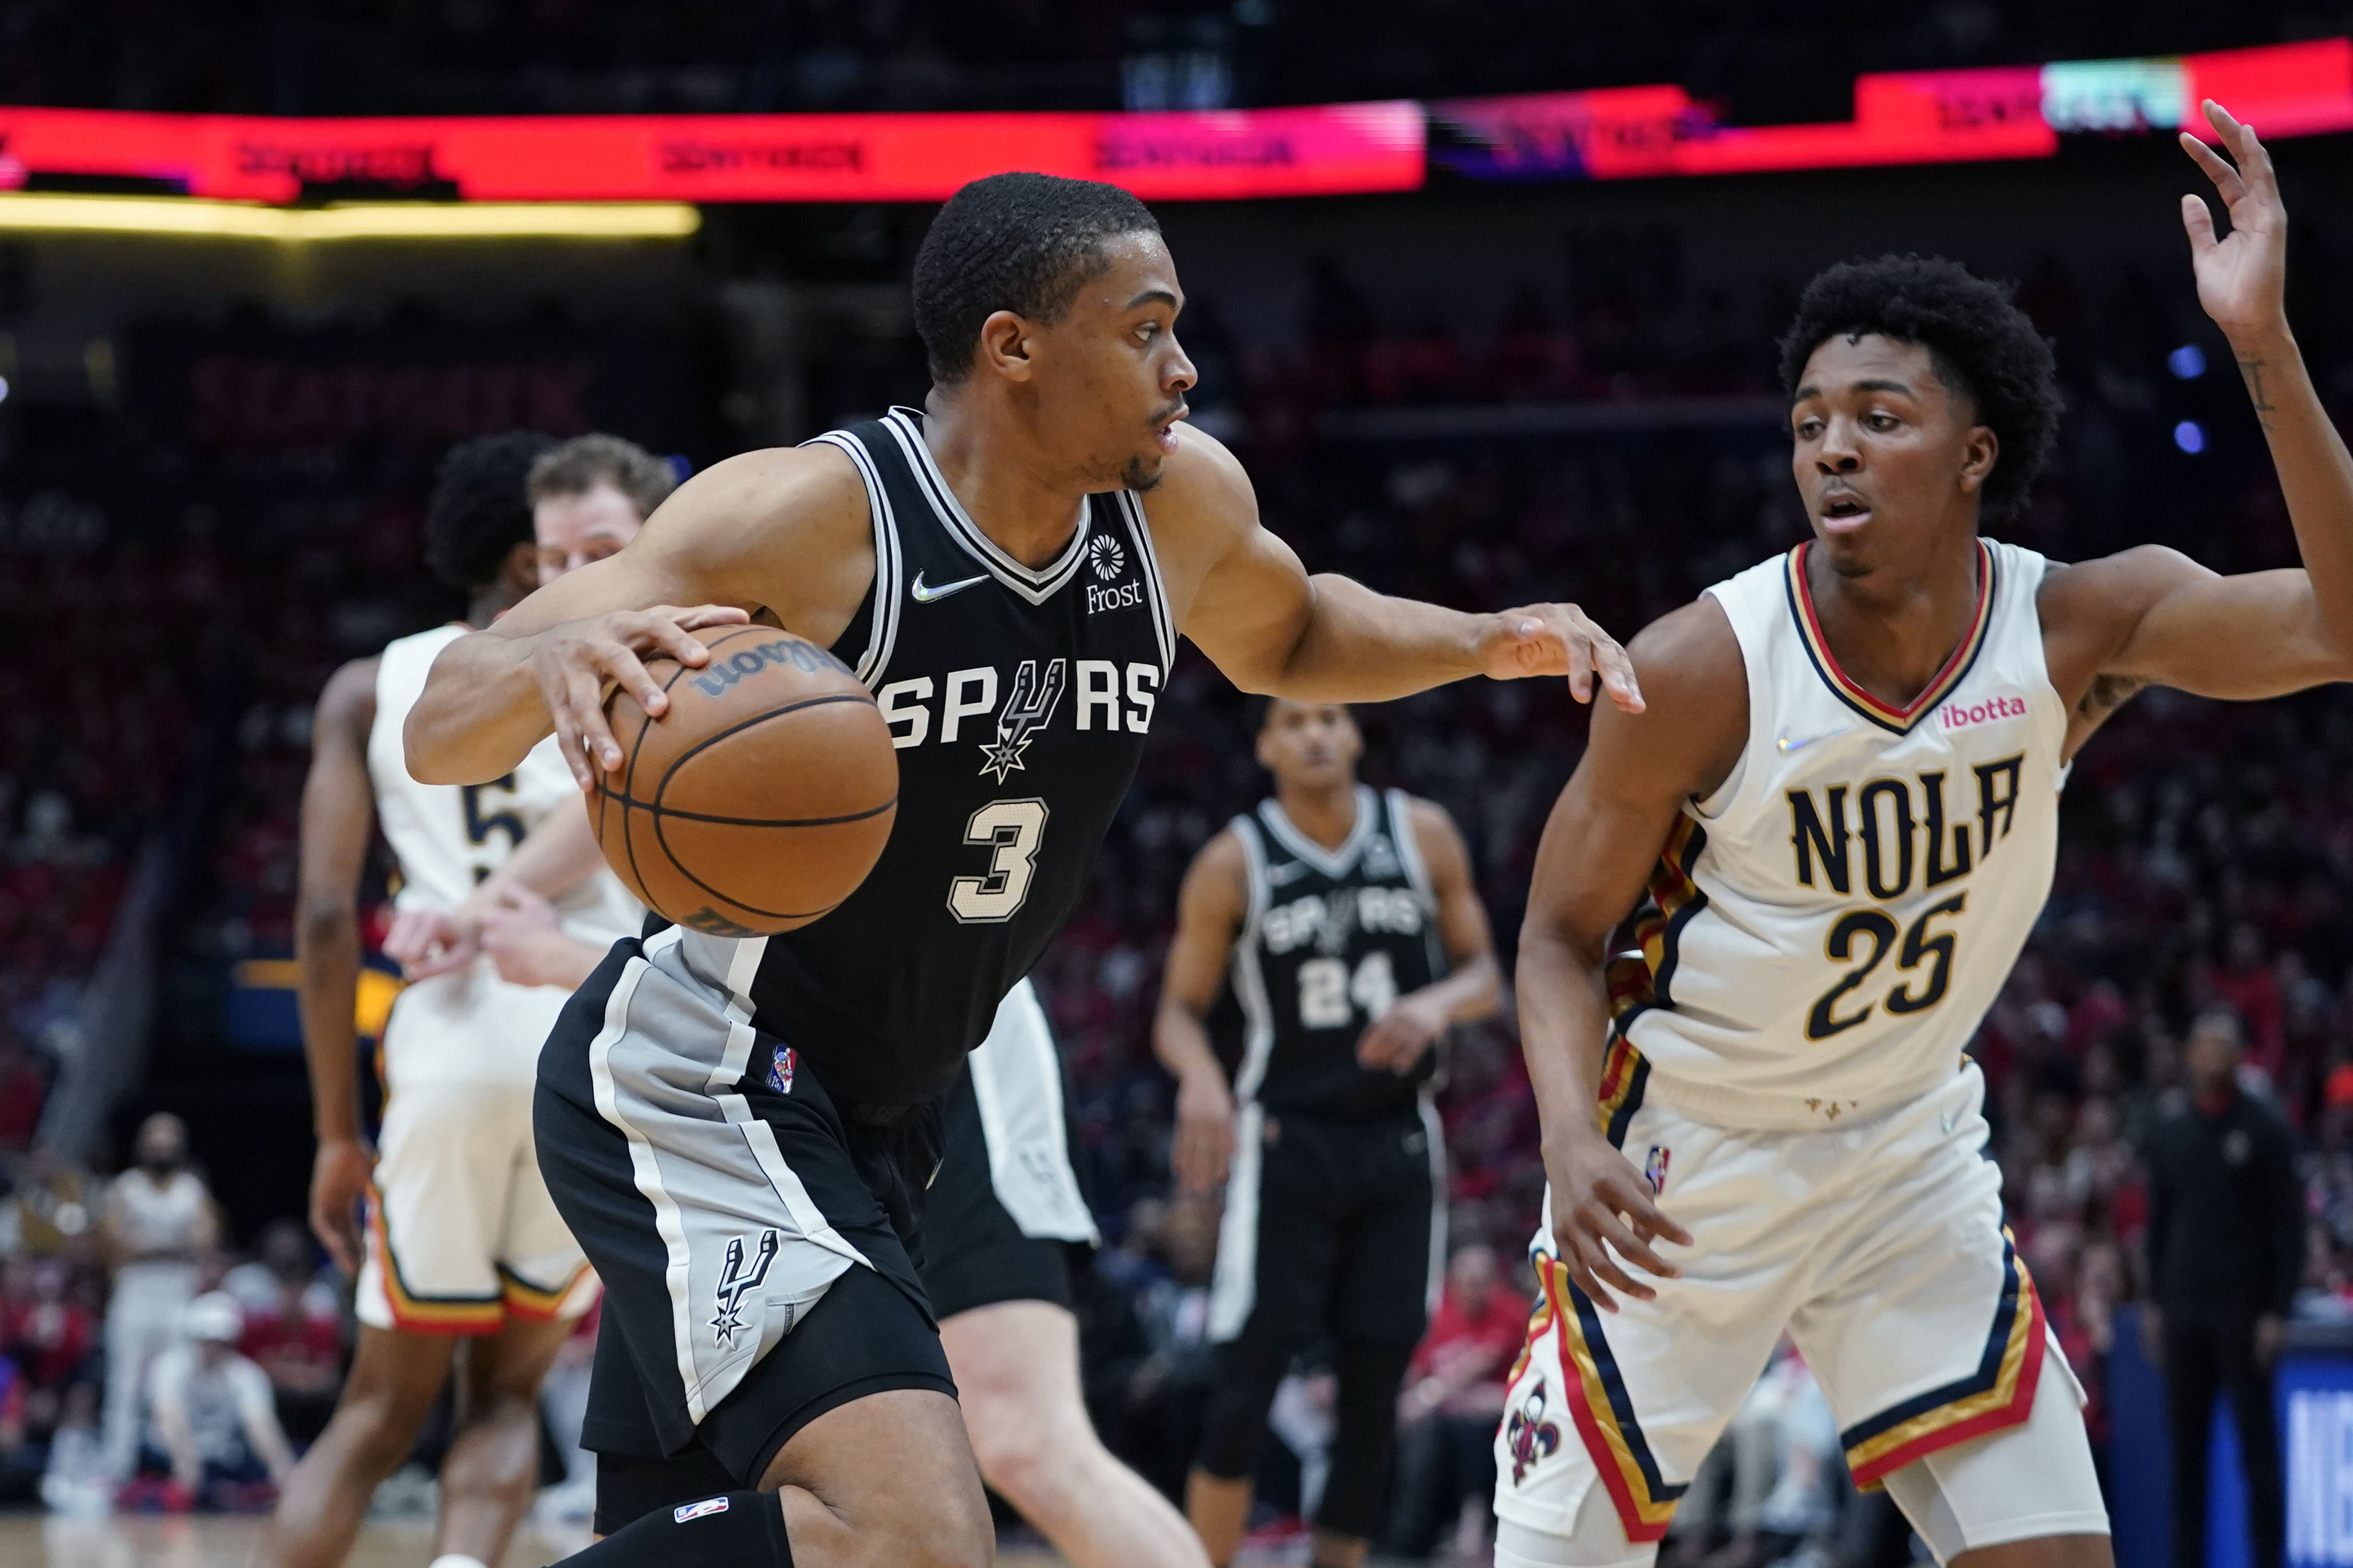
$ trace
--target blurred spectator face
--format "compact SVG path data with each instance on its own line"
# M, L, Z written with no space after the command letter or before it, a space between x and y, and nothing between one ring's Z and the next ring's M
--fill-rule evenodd
M1362 736L1345 705L1306 703L1277 699L1271 703L1255 747L1259 762L1274 774L1278 786L1313 789L1335 787L1353 781L1355 765L1362 751Z
M272 1222L265 1230L259 1249L260 1260L278 1279L290 1287L305 1285L314 1274L309 1237L298 1222L283 1219Z
M1492 1297L1497 1279L1498 1269L1493 1247L1476 1244L1463 1247L1454 1254L1448 1269L1448 1289L1463 1312L1475 1317L1484 1311Z
M244 1330L243 1310L235 1299L216 1290L199 1296L187 1306L184 1321L185 1331L195 1344L206 1367L216 1366L232 1355Z
M158 1113L149 1117L140 1127L134 1145L136 1162L152 1175L160 1178L178 1169L186 1160L186 1135L185 1126L177 1117L168 1113Z
M1167 1260L1172 1273L1180 1283L1189 1286L1206 1284L1213 1272L1218 1245L1220 1213L1215 1199L1187 1194L1170 1204L1164 1233Z
M644 521L632 500L610 481L601 481L584 492L546 496L533 505L533 521L538 551L538 584L543 587L569 572L617 552L641 530Z
M1870 333L1855 339L1838 333L1814 348L1805 367L1791 412L1794 477L1818 540L1840 575L1862 575L1894 560L1908 560L1957 531L1974 528L1977 495L1954 484L1957 469L1990 472L1989 453L1977 451L1986 437L1968 401L1938 380L1928 349Z
M2234 1016L2217 1011L2202 1015L2193 1026L2182 1054L2191 1089L2201 1096L2211 1096L2232 1085L2241 1057L2240 1030Z

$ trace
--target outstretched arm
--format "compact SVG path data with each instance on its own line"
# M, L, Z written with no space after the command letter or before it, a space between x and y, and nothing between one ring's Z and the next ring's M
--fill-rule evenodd
M1238 688L1306 701L1381 701L1471 677L1566 676L1577 701L1590 700L1596 678L1620 708L1639 712L1642 700L1623 649L1574 605L1537 605L1478 615L1379 594L1336 574L1309 575L1292 548L1261 524L1254 493L1239 462L1215 440L1188 428L1166 485L1146 502L1157 549L1199 574L1188 602L1176 605L1179 626Z
M313 753L302 796L300 833L297 958L301 1030L311 1089L317 1150L311 1190L310 1225L340 1268L355 1275L361 1263L357 1206L372 1173L373 1159L361 1135L355 1009L361 952L356 900L374 825L374 800L364 756L374 718L376 658L346 663L330 679L320 698L312 730Z
M1683 801L1713 792L1736 764L1746 736L1746 705L1740 652L1727 618L1714 600L1703 600L1658 621L1635 640L1631 656L1652 701L1640 716L1598 707L1587 748L1543 832L1520 943L1517 980L1524 1051L1540 1111L1544 1165L1551 1184L1555 1255L1574 1283L1605 1310L1616 1310L1613 1290L1645 1299L1656 1293L1626 1271L1629 1265L1660 1278L1676 1274L1649 1246L1659 1237L1687 1244L1690 1237L1660 1211L1649 1180L1607 1139L1596 1113L1610 1016L1606 973L1611 932L1639 899Z
M1433 983L1400 998L1360 1037L1356 1053L1360 1064L1370 1069L1409 1073L1429 1047L1451 1024L1482 1018L1496 1010L1502 985L1489 924L1472 874L1467 847L1451 817L1436 803L1416 799L1411 805L1413 833L1431 881L1437 924L1451 969Z
M1246 879L1242 848L1230 828L1212 837L1197 857L1180 889L1177 929L1167 957L1152 1038L1156 1058L1178 1081L1176 1134L1171 1154L1175 1175L1187 1191L1208 1192L1225 1181L1233 1146L1235 1102L1204 1025L1225 978L1231 944L1245 914Z
M705 470L671 494L626 550L567 574L531 595L489 629L455 641L439 655L404 728L406 760L413 776L427 784L480 783L509 773L552 730L584 792L598 769L617 769L622 757L604 718L604 701L616 687L627 688L652 717L665 712L668 701L644 668L644 658L662 655L698 668L709 658L695 631L746 622L754 613L824 647L839 636L871 580L873 563L864 490L849 459L835 447L822 447L748 453Z
M2166 685L2209 696L2249 700L2353 678L2353 462L2320 400L2285 318L2284 294L2287 218L2269 154L2252 132L2210 100L2205 111L2234 164L2185 132L2183 145L2210 177L2230 213L2232 233L2219 241L2206 201L2185 195L2182 207L2200 303L2229 340L2267 439L2304 562L2304 567L2221 577L2174 551L2148 546L2055 572L2047 579L2042 604L2053 681L2072 706L2080 706L2101 679Z

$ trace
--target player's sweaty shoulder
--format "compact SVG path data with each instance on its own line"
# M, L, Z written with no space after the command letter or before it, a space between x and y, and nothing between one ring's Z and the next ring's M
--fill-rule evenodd
M1710 795L1730 774L1746 745L1749 721L1747 683L1741 649L1727 616L1714 596L1705 595L1652 622L1627 648L1647 704L1641 714L1628 715L1605 703L1595 704L1591 748L1614 770L1680 796Z
M650 518L640 541L676 580L701 587L704 598L767 611L779 624L817 640L830 641L854 615L874 576L873 529L865 488L849 457L828 443L806 447L755 450L715 464L681 487Z
M332 734L355 735L363 746L377 709L375 695L380 662L377 655L350 660L334 670L322 689L314 715L313 727L314 737Z

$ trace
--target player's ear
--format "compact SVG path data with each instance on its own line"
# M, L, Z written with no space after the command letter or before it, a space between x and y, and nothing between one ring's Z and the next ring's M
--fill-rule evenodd
M1034 372L1030 323L1015 312L1000 310L987 317L978 334L977 366L1011 380L1027 382Z
M1992 471L1999 456L1999 437L1989 426L1978 425L1970 429L1965 440L1961 473L1961 487L1965 492L1973 493L1979 489L1988 475Z

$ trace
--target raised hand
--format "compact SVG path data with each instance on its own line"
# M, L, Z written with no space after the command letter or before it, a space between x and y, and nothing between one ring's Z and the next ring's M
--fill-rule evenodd
M1512 608L1492 617L1480 648L1484 674L1498 679L1567 675L1573 697L1581 703L1591 700L1596 675L1618 708L1629 713L1641 713L1644 705L1631 664L1623 648L1575 605L1554 604Z
M2241 123L2211 99L2202 105L2205 116L2232 156L2229 161L2187 131L2179 137L2185 150L2211 180L2230 216L2231 233L2218 241L2212 212L2202 196L2189 194L2182 198L2182 217L2188 233L2200 303L2228 336L2235 338L2274 331L2283 324L2287 217L2270 156L2249 126Z

